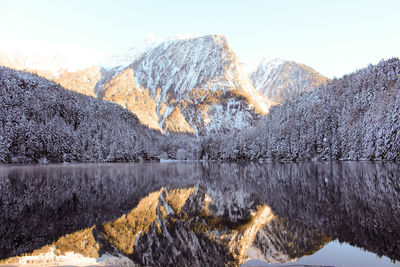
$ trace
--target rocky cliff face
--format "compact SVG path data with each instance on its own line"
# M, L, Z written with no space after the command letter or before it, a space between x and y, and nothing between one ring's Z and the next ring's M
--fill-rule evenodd
M124 54L99 60L93 67L88 59L86 66L79 63L76 57L71 57L55 52L40 53L35 51L26 55L15 51L0 55L0 64L22 70L28 70L53 80L70 90L117 103L135 113L139 118L141 122L151 128L161 130L165 132L183 132L199 134L242 128L253 124L260 115L266 114L272 103L256 90L243 70L238 58L230 47L225 37L220 35L214 35L196 38L192 37L174 37L166 40L148 39L141 45L128 51Z
M99 80L101 75L99 66L94 66L79 70L74 72L66 71L62 73L57 77L53 78L55 82L59 83L61 85L66 89L77 92L82 94L91 96L96 97L94 90L94 88Z
M235 128L239 128L251 125L258 116L266 113L271 103L255 89L243 71L240 63L224 36L215 35L196 38L172 38L148 49L144 49L126 69L114 68L105 72L96 87L97 94L104 99L119 103L138 115L145 124L153 128L158 128L168 132L187 132L199 134Z
M256 70L249 75L245 73L240 62L223 35L212 35L201 37L174 37L164 40L149 38L137 47L130 48L126 53L105 57L98 52L86 51L82 48L45 46L35 43L28 48L4 44L0 45L0 65L31 72L55 81L67 89L116 103L136 114L143 125L165 132L184 132L198 134L204 134L243 128L254 124L257 119L268 112L270 106L295 97L304 92L310 91L318 86L326 83L328 79L307 66L290 61L275 60L270 62L263 60Z
M279 59L275 59L270 61L263 59L256 69L248 75L253 83L255 88L269 99L278 103L282 103L286 101L294 98L305 92L311 91L319 86L325 85L330 80L323 76L311 68L302 64L297 63L293 61L288 61Z
M144 125L165 132L183 132L201 134L238 129L252 125L260 116L267 113L270 106L295 97L326 83L328 79L307 66L290 61L274 60L269 62L264 59L255 71L247 75L237 57L223 35L212 35L201 37L174 37L163 40L149 37L141 44L119 55L105 56L99 52L89 51L79 47L53 46L36 43L30 44L0 44L0 65L20 70L32 72L58 83L67 89L87 95L104 99L118 104L136 114Z

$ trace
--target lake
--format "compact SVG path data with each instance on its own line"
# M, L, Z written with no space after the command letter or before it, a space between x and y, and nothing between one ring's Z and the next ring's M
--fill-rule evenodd
M156 163L13 165L0 165L0 263L17 265L30 264L102 265L113 264L163 266L219 266L228 265L261 266L399 266L400 254L400 165L392 163L345 162L339 163L262 163L162 162Z

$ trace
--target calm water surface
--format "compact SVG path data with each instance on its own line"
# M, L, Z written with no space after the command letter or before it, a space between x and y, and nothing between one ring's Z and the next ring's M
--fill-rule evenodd
M0 259L5 260L27 253L52 247L64 253L70 251L94 258L109 255L126 258L139 265L164 266L219 266L223 265L270 266L318 265L329 266L399 266L400 254L400 166L392 163L269 163L265 164L243 163L168 162L163 163L38 165L22 166L0 165Z

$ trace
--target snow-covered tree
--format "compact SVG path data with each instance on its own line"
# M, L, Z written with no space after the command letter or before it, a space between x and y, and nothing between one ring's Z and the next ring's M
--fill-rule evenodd
M57 84L29 73L20 72L5 68L0 68L0 162L28 162L49 161L53 162L74 161L131 161L137 159L156 158L163 152L159 151L162 143L172 143L172 139L155 130L151 130L140 124L136 116L118 105L66 90ZM190 140L191 136L185 135L179 145L175 142L172 154L176 159L176 152L180 147L185 148L195 141Z
M262 159L266 158L284 160L337 160L341 159L354 160L364 159L371 160L399 160L400 150L400 126L399 122L400 104L400 59L393 58L345 76L311 92L303 94L297 98L275 107L271 108L269 114L260 120L255 128L244 129L240 132L229 133L225 136L204 137L202 151L213 158L224 159L227 154L229 159ZM235 153L231 153L232 143L236 144Z

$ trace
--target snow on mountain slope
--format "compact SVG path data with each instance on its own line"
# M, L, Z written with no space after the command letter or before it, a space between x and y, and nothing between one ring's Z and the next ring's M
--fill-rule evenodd
M237 57L229 45L225 37L220 35L212 35L197 38L191 37L177 37L168 39L142 53L127 69L131 69L128 74L124 71L120 72L113 70L102 73L103 77L96 87L98 96L111 101L119 97L114 93L110 99L108 91L118 92L125 94L124 90L129 87L133 93L121 99L126 107L147 104L136 94L143 94L150 97L155 103L148 106L152 113L157 115L159 128L169 132L182 131L196 133L207 133L213 131L227 130L233 128L241 128L252 124L260 114L265 114L272 103L256 90L243 70ZM135 87L131 81L128 86L122 83L114 83L113 79L122 80L118 77L126 75L132 75L128 80L135 81ZM154 121L147 120L143 122L148 125L155 125Z
M129 65L148 51L157 46L163 41L162 39L149 35L142 43L137 46L132 47L126 51L119 53L107 55L101 60L99 64L100 68L101 74L98 81L93 89L93 93L97 94L101 93L102 88L112 79L125 70Z
M99 97L112 102L116 103L129 110L133 113L137 115L141 123L151 128L160 130L158 123L158 118L156 112L156 106L154 101L146 91L138 90L132 69L127 68L127 69L117 75L104 85L101 92L98 96Z
M32 72L48 79L53 80L69 90L75 91L83 94L96 97L95 88L101 78L104 78L104 73L108 74L113 71L114 76L122 71L139 56L146 51L159 44L162 40L149 36L143 43L124 52L111 55L107 55L103 52L99 51L93 51L83 47L60 44L46 44L34 41L14 43L16 42L0 42L0 66L3 66L19 70Z
M148 88L153 96L158 87L164 88L162 97L158 100L166 101L166 94L169 93L176 99L185 99L193 88L207 88L208 91L221 91L225 92L234 88L238 88L256 97L259 97L250 82L245 76L235 54L229 46L224 36L207 36L200 38L194 38L179 40L173 40L164 42L159 46L145 54L132 65L136 75L139 87Z
M270 106L274 103L256 90L224 36L220 35L211 35L202 37L175 36L162 40L150 36L141 44L123 53L104 57L104 53L93 52L77 47L44 45L39 43L10 45L5 43L0 45L0 64L20 70L31 71L44 77L55 81L67 89L117 103L135 113L143 124L151 128L171 132L185 132L198 134L242 128L253 124L259 116L267 113Z
M159 45L163 40L152 35L148 35L146 39L141 43L137 46L132 47L126 51L119 53L107 55L100 61L100 66L104 69L109 71L115 68L125 68L129 66L134 60L149 50Z
M249 76L257 90L273 101L280 103L298 96L304 92L308 92L316 88L321 85L324 85L330 80L323 76L308 66L291 61L276 59L268 61L264 58L255 70L250 73Z

